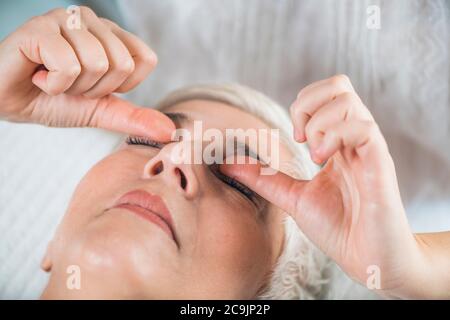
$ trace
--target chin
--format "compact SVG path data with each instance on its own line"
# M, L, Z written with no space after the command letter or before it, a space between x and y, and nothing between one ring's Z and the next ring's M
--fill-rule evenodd
M164 277L173 266L177 253L176 247L171 239L159 227L129 213L115 212L107 212L91 221L69 239L64 246L59 248L53 271L61 275L67 274L67 268L74 265L79 267L82 279L91 283L106 285L110 288L114 282L118 288L123 288L128 283L133 291L152 279L159 279L164 273Z

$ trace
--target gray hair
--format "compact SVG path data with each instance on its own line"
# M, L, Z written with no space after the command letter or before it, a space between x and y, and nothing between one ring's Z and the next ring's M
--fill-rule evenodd
M210 100L225 103L247 112L261 119L271 127L279 129L281 141L287 147L294 157L292 161L283 164L282 171L298 179L311 179L319 168L311 161L306 145L295 142L292 138L293 125L285 109L262 93L244 86L236 84L209 84L189 86L179 89L172 92L156 105L159 110L189 100ZM283 224L285 230L283 251L278 260L267 285L258 298L265 299L313 299L322 297L327 280L325 275L328 264L328 259L306 238L290 215L287 214Z

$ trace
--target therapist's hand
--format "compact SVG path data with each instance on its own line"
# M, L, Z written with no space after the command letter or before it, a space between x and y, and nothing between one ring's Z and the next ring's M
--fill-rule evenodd
M291 115L295 130L294 137L298 143L307 141L310 147L312 159L317 163L326 163L320 172L310 181L301 181L279 172L275 175L260 175L260 164L230 165L221 165L221 171L246 185L271 202L291 214L302 231L326 254L336 261L341 268L354 279L365 285L370 275L379 275L380 285L377 289L377 278L370 278L369 284L380 293L388 296L403 297L420 296L420 290L421 272L425 265L421 245L409 228L398 188L394 164L383 136L369 111L360 99L346 76L340 75L311 84L302 90L291 107Z
M151 137L161 141L168 140L175 125L163 114L155 110L140 108L111 94L115 92L125 92L132 89L145 79L155 66L157 61L156 55L139 39L110 21L97 17L93 11L86 7L81 7L81 24L79 29L70 24L69 15L64 9L56 9L30 20L0 43L0 119L18 122L30 122L59 127L95 127L132 134Z

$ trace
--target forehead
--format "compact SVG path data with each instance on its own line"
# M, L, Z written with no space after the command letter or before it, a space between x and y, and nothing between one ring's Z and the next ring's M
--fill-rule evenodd
M272 129L277 129L271 127L258 117L238 108L221 102L206 100L191 100L182 102L166 108L160 111L171 113L183 113L190 119L187 121L180 121L180 126L187 129L191 128L191 122L197 120L202 122L203 129L217 129L224 131L227 129L253 129L257 130L264 129L268 133ZM285 160L290 158L291 155L286 146L278 141L281 158Z
M239 128L246 129L270 129L270 127L263 121L257 117L237 108L221 102L206 100L190 100L188 101L182 102L164 109L163 112L180 112L188 115L191 120L198 120L203 121L206 128L229 129L235 129Z

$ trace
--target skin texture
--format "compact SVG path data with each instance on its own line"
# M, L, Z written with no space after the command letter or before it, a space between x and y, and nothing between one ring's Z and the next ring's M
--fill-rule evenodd
M50 280L42 298L137 298L142 299L159 298L189 299L194 298L243 299L254 298L265 284L282 249L284 231L282 221L284 214L266 202L265 209L259 212L245 196L217 178L207 164L188 164L174 165L170 158L171 151L179 142L171 142L160 149L150 147L125 145L92 168L83 179L74 194L68 210L49 248L43 263L44 269L51 271ZM257 118L240 110L222 103L200 100L193 100L178 104L165 111L186 113L192 119L203 121L204 129L217 128L268 129L267 125ZM122 195L138 188L161 196L172 214L179 243L179 249L174 243L160 228L123 209L106 210ZM68 290L66 286L67 275L66 270L69 265L80 265L82 281L80 290ZM187 187L183 190L179 174L175 174L176 168L182 171L187 181ZM164 169L157 174L149 174L153 167L162 161ZM281 160L286 161L291 155L282 147ZM182 122L182 127L192 132L191 123Z
M327 160L322 170L310 181L296 180L282 173L271 176L260 176L258 165L222 165L222 171L248 186L273 203L290 213L304 233L326 254L336 261L347 274L365 286L374 266L380 271L379 293L390 297L411 298L448 298L450 293L450 232L431 235L414 235L409 228L397 183L394 164L385 141L371 114L355 92L348 77L339 75L312 84L302 89L290 109L294 128L294 137L299 142L308 142L313 160L319 164Z

